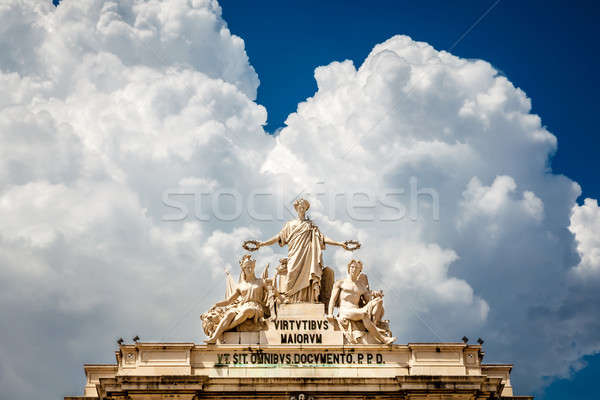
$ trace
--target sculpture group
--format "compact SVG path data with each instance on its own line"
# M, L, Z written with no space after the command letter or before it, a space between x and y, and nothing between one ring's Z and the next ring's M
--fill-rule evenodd
M277 268L274 277L268 278L268 265L259 279L255 276L256 261L248 254L244 255L240 261L241 275L237 284L228 274L226 299L217 303L201 316L207 343L216 343L224 332L242 328L253 331L266 329L266 320L276 320L278 306L282 304L305 303L323 303L329 319L337 323L347 343L367 343L367 338L382 344L390 344L395 340L390 331L388 321L383 320L383 293L379 291L372 291L369 286L367 277L363 272L363 263L358 260L351 260L347 268L348 275L345 279L334 281L334 273L332 269L323 265L322 253L327 245L339 246L349 251L355 250L361 246L357 241L338 242L323 235L318 227L305 215L311 204L306 199L298 199L293 204L299 218L287 222L279 233L266 241L251 240L244 242L243 246L246 250L255 251L262 247L276 244L288 247L288 257L280 260L280 264ZM333 316L335 308L338 308L338 316Z

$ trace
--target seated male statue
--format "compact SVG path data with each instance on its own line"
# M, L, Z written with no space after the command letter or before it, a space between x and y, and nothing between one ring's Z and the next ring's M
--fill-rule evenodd
M345 279L336 281L333 287L328 309L328 317L333 316L333 312L336 305L339 305L338 319L340 326L344 331L345 336L350 343L358 343L357 339L354 335L352 323L359 321L363 323L370 337L383 344L391 344L397 339L391 336L391 332L387 329L377 326L382 324L382 319L384 311L383 306L383 293L380 291L372 291L369 289L368 282L365 275L361 274L363 266L361 261L353 260L348 265L347 271L348 275ZM361 302L366 305L361 307Z

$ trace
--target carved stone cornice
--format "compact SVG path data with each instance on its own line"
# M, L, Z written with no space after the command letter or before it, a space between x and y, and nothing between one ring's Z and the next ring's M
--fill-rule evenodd
M398 376L394 378L361 377L347 378L317 377L313 378L271 377L267 378L251 377L225 378L202 376L164 376L117 376L113 378L101 378L97 388L99 399L104 400L126 399L130 400L163 399L202 399L235 397L236 398L289 398L289 393L304 393L316 399L345 398L362 398L367 395L376 398L389 398L417 400L450 399L454 400L499 399L503 388L502 380L498 378L491 378L484 376Z

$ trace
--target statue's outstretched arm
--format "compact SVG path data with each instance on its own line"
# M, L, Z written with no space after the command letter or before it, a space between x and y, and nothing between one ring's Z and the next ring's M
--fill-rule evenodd
M278 234L263 242L259 242L258 245L260 247L269 246L274 244L278 242L279 240L279 236Z
M344 247L344 243L336 241L330 238L325 236L324 239L325 244L327 244L337 246Z
M339 246L347 250L351 251L360 248L360 243L356 241L352 241L340 242L334 240L330 238L325 236L324 239L324 243L330 245ZM349 245L353 245L355 247L349 247Z

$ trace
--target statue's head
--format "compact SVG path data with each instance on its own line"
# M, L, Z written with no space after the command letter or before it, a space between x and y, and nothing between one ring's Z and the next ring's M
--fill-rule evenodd
M362 272L363 266L362 261L352 259L348 264L347 269L348 274L353 280L357 279L361 272Z
M255 277L254 270L256 261L249 254L245 254L242 258L239 263L240 263L240 267L242 271L242 274L243 280L248 280Z
M294 207L298 214L303 214L310 208L310 204L307 200L303 198L298 198L300 199L295 200L293 204Z

